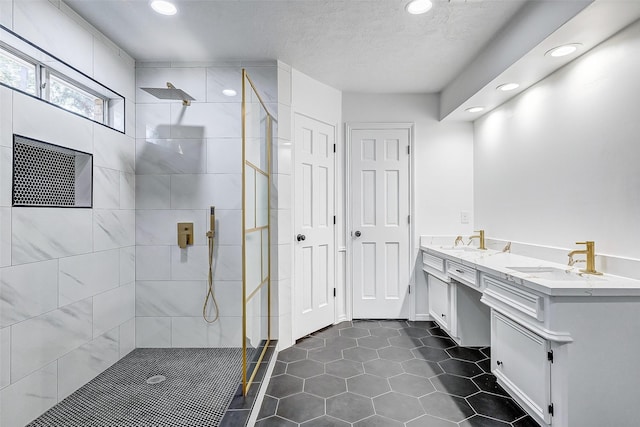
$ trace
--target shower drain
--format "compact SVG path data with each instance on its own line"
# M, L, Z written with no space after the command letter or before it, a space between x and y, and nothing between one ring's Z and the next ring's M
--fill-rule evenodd
M162 375L154 375L146 380L146 383L149 384L157 384L165 381L166 379L166 377Z

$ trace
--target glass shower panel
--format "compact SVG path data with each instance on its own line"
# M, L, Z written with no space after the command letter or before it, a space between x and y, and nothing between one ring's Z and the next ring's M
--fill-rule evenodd
M242 106L243 140L243 280L243 393L246 395L270 341L270 224L269 217L270 207L271 161L270 156L273 120L256 91L256 89L247 73L243 69L243 102Z

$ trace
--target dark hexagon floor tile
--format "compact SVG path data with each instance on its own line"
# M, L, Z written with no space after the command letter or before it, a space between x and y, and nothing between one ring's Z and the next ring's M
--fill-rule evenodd
M491 359L486 359L475 363L483 370L483 371L487 373L491 373Z
M339 329L338 329L334 327L329 327L322 330L313 333L312 336L315 337L324 339L339 336Z
M333 328L340 330L342 329L349 328L353 326L353 323L350 321L343 321L333 326Z
M353 424L354 427L403 427L403 423L378 415L373 416L365 419Z
M345 380L331 375L323 374L306 380L304 384L304 391L324 398L343 393L347 390Z
M368 329L364 329L357 327L351 327L349 328L341 329L340 332L340 336L342 336L352 338L360 338L365 337L370 335L370 334Z
M526 416L512 423L513 427L539 427L539 425L533 418L529 416Z
M409 350L404 348L394 347L389 347L378 350L380 358L397 362L401 362L413 359L414 357L413 353Z
M281 399L280 400L277 410L277 415L283 418L299 423L307 421L325 414L324 399L305 393L300 393Z
M309 350L322 347L326 344L325 343L324 339L313 337L307 337L302 339L295 344L295 347L298 348Z
M429 329L430 334L433 336L441 337L446 338L450 338L450 337L444 330L439 327L437 327Z
M325 347L329 349L331 348L336 349L342 350L353 347L357 346L357 342L354 338L350 338L342 336L327 338L325 341Z
M325 369L327 374L330 374L340 378L347 378L364 373L364 368L362 363L349 360L338 360L330 363L325 364Z
M302 378L309 378L324 373L324 364L313 360L306 359L300 361L289 363L287 367L287 374L293 375Z
M511 424L502 422L494 419L488 418L480 415L476 415L458 424L461 427L511 427Z
M303 388L303 379L284 374L279 376L271 378L266 391L266 394L273 397L280 398L301 392Z
M379 323L381 326L393 329L403 329L407 327L407 325L406 321L400 320L380 320Z
M297 427L298 424L288 420L275 416L258 421L255 425L255 427Z
M257 419L260 419L275 415L276 410L278 402L278 399L265 395L263 399L261 407L257 417Z
M346 359L360 362L364 362L376 359L378 359L378 353L374 350L366 348L360 347L356 347L344 350L343 351L343 355L344 359Z
M471 378L475 376L483 373L482 369L481 369L474 363L459 360L455 359L450 359L440 362L440 365L444 371L448 373L466 377Z
M512 399L483 392L481 392L466 399L469 403L478 414L488 416L500 420L508 422L512 422L520 418L526 414Z
M326 399L326 409L327 415L352 423L368 417L374 414L374 410L371 398L363 397L353 393L348 392L343 394Z
M360 347L364 347L372 349L379 349L384 348L390 346L388 339L384 337L372 336L357 339L357 342Z
M376 328L371 328L370 331L371 335L374 336L387 338L391 337L400 336L399 330L383 327L378 327Z
M290 347L278 353L278 360L284 362L292 362L302 360L307 357L307 352L306 350L294 347Z
M455 347L456 343L451 339L447 337L429 336L430 337L425 337L421 339L422 343L426 346L435 348L444 349Z
M412 351L416 358L427 360L435 362L439 362L450 358L449 354L444 350L436 348L426 346L422 346L414 349Z
M479 388L474 383L471 379L448 374L443 374L438 376L430 378L430 380L438 391L462 397L466 397L478 392Z
M504 396L508 396L505 390L498 384L495 376L491 374L483 374L473 378L473 382L483 391L484 391Z
M429 329L434 327L438 325L433 321L408 321L405 323L411 327L418 327L424 329Z
M421 405L418 399L395 392L390 392L373 399L374 406L377 414L402 422L406 422L424 414L424 410Z
M440 418L455 422L459 422L475 414L475 412L467 402L462 398L438 392L436 392L420 398L420 402L427 413L428 414Z
M402 373L402 367L400 363L381 359L377 359L364 363L364 368L366 373L373 374L384 378L388 378Z
M348 391L361 395L369 397L374 397L390 391L389 382L385 379L374 375L364 374L347 379L347 385Z
M481 352L486 355L486 357L490 358L491 356L491 348L489 347L485 347L480 349Z
M388 379L391 386L392 390L415 397L420 397L435 391L435 389L430 381L426 378L405 373Z
M301 427L350 427L350 424L341 420L331 417L325 415L319 418L314 419L301 424Z
M479 349L470 348L466 347L454 347L446 350L449 355L453 358L464 360L472 362L476 362L487 358Z
M330 348L324 347L319 349L311 350L309 352L308 358L320 362L329 362L337 360L342 359L342 350L337 348Z
M457 424L455 423L438 418L429 415L425 415L421 417L406 423L406 427L424 427L426 426L431 427L457 427Z
M415 338L421 338L425 337L430 336L430 333L425 329L413 327L408 327L400 330L400 334L403 335Z
M389 338L389 341L392 346L400 347L410 349L416 348L422 346L422 342L418 338L414 338L402 335L403 336L398 336Z
M362 319L358 319L352 321L353 326L357 326L357 327L369 329L381 326L377 320Z
M437 363L419 359L414 359L402 363L402 366L405 372L427 378L429 378L440 374L444 372Z
M277 361L276 362L274 368L272 372L272 376L275 376L286 373L287 364L283 362Z

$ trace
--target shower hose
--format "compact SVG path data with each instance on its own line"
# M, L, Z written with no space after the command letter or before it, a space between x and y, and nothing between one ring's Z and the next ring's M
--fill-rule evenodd
M208 282L208 286L202 313L204 320L208 323L212 323L216 322L219 318L219 310L217 302L215 296L213 278L213 269L214 247L214 233L212 229L211 231L207 232L208 244L209 255ZM211 321L207 315L207 308L210 298L215 310L215 316Z

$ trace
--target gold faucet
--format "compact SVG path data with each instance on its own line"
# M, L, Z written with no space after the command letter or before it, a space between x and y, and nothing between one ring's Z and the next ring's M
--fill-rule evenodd
M474 238L479 238L479 249L484 250L486 250L485 241L484 230L481 230L477 231L473 231L479 233L478 235L470 236L469 239L468 245L471 243Z
M595 241L586 241L584 242L576 242L576 244L581 245L586 245L586 249L582 250L573 250L568 253L569 261L570 266L574 265L576 261L573 259L574 255L581 254L586 254L586 268L579 271L589 274L597 275L601 275L602 273L596 271L595 266Z

